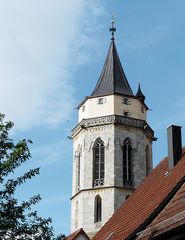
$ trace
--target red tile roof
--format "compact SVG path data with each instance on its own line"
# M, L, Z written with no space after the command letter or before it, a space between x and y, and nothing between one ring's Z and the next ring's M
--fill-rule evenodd
M153 226L159 223L172 217L181 212L185 211L185 183L184 183L175 195L170 202L158 216L150 225L151 226Z
M142 227L146 226L160 213L156 211L161 211L160 207L168 200L169 195L175 187L185 175L185 155L183 155L179 161L171 171L168 171L168 158L164 159L153 171L141 184L134 193L113 215L94 237L93 240L103 240L107 239L112 233L114 236L117 240L131 239L131 236L133 236L139 231L143 230Z
M80 229L70 234L66 239L67 240L75 240L77 236L78 237L81 233L82 234L86 237L87 240L91 240L89 238L82 228L80 228Z
M149 236L154 235L156 235L155 236L168 231L177 227L180 225L185 224L185 182L167 205L161 212L146 229L142 232L138 238L139 239L141 240L148 239Z

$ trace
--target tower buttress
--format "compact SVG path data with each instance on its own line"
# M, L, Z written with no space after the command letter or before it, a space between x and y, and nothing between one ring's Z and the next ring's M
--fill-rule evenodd
M91 95L84 99L80 104L78 108L79 114L79 120L77 126L72 130L73 148L73 183L71 203L72 209L71 230L72 232L82 227L91 238L105 223L120 206L133 192L136 188L152 169L152 143L155 139L153 131L147 123L147 112L148 108L145 102L145 97L142 92L140 86L136 95L132 91L121 64L115 44L114 33L116 29L113 21L110 30L112 34L111 42L102 72L96 85Z

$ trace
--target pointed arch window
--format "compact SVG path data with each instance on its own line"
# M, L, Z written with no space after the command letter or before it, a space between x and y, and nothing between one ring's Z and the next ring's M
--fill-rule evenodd
M131 186L132 184L132 170L131 153L131 148L132 150L130 142L128 139L126 139L123 144L123 150L122 148L123 152L123 185L126 186Z
M97 222L101 222L102 218L102 200L100 196L98 194L95 198L94 214L94 220L95 224Z
M104 142L99 138L95 141L93 149L93 186L99 186L104 185L104 178L105 172L104 174L105 151Z
M146 149L146 176L148 176L150 172L150 164L149 151L149 147L147 144Z
M80 187L80 165L81 157L80 152L77 157L77 188L79 191Z
M81 168L80 163L81 165L81 154L80 150L77 150L75 152L75 190L76 192L80 190L80 179L81 171L80 173ZM79 147L77 148L79 149Z

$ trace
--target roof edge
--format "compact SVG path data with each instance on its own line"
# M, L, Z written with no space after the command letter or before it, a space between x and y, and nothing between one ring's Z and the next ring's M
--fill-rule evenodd
M185 182L185 177L184 175L181 179L175 186L171 191L163 200L156 208L146 220L136 229L124 240L134 240L139 232L143 231L158 215L165 207L171 200L180 188Z
M139 234L138 239L148 236L152 234L155 228L156 229L157 227L157 231L159 231L165 229L165 228L170 226L172 225L172 221L173 219L173 224L185 219L185 211L181 212L161 222L152 226L147 229L144 230L139 233L137 234Z
M77 109L78 109L89 99L96 98L100 98L102 97L114 95L121 96L128 98L136 99L140 101L140 102L146 109L147 110L149 109L147 105L141 101L135 96L133 95L129 95L118 93L109 93L111 94L107 94L95 96L86 96L80 103L76 108Z
M85 237L89 240L90 240L90 239L86 233L83 228L79 228L81 229L78 229L70 234L70 235L67 236L66 240L71 239L71 240L75 238L78 236L80 235L78 234L84 234ZM72 239L71 238L72 236Z

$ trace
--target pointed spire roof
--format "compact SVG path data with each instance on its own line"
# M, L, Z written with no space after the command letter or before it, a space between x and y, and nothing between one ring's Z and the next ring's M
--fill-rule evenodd
M145 101L145 97L141 90L140 84L139 82L138 89L138 90L136 94L136 97L143 102Z
M126 76L122 67L116 47L114 39L114 37L112 37L111 42L107 56L105 61L104 66L98 81L91 95L91 97L95 97L100 96L112 94L119 94L123 95L134 96L134 95L128 82Z

